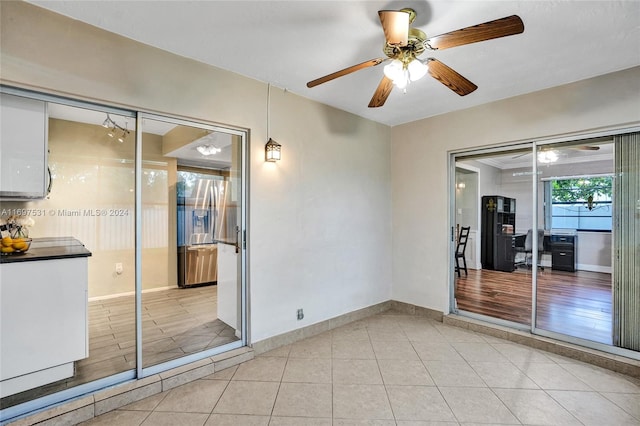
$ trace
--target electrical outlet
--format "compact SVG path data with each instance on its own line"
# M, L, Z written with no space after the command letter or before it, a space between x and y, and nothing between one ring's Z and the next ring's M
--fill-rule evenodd
M302 308L297 310L297 320L302 320L304 317L303 309Z
M121 263L116 263L115 266L115 273L119 275L123 273L123 264Z

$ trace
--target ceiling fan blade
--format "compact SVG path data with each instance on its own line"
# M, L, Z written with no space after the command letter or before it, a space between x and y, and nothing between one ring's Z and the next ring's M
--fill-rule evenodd
M372 108L379 107L383 106L387 99L393 88L393 81L384 75L368 105L368 107Z
M311 81L307 83L307 87L311 88L321 84L332 80L349 74L362 69L378 65L386 60L386 58L377 58L352 66L317 79Z
M476 90L477 86L473 83L443 63L435 59L429 58L428 67L428 71L431 76L461 96L464 96Z
M410 21L410 13L405 11L383 10L378 12L380 21L384 32L387 44L391 46L406 46L408 43L408 37Z
M431 47L440 50L487 40L518 34L524 32L524 25L520 17L516 15L507 17L487 22L457 30L430 38L428 42Z
M526 155L531 154L531 152L525 152L520 154L519 154L512 157L511 158L513 159L517 159Z

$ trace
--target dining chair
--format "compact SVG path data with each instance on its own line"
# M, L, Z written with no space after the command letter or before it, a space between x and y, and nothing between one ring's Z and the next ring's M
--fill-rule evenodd
M465 276L468 276L467 266L466 262L465 253L469 234L470 230L470 226L465 227L461 227L456 248L455 257L455 264L456 262L455 270L460 278L461 276L461 269L465 271ZM462 269L460 266L460 258L462 261Z

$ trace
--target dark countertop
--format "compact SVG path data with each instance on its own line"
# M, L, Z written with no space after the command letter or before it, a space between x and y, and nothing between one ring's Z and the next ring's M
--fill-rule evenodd
M0 264L33 261L58 259L84 257L88 257L92 255L80 241L72 237L55 237L51 238L33 238L30 248L26 253L5 255L0 256Z

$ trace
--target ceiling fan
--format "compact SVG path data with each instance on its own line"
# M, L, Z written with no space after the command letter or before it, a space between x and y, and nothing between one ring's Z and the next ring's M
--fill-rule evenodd
M596 145L579 145L575 146L570 146L565 149L581 151L596 151L600 150L600 146ZM527 151L511 157L512 159L516 159L532 153L532 151ZM548 148L544 148L540 150L539 149L538 153L547 153L552 152L558 153L553 149Z
M427 72L434 78L461 96L467 95L477 89L476 85L443 63L433 58L417 59L426 50L439 50L522 33L525 29L521 18L515 15L464 28L430 38L422 31L410 26L416 16L416 11L407 7L398 11L392 10L383 10L378 12L386 41L382 52L387 56L363 62L308 82L306 86L310 88L365 68L372 67L391 60L384 68L384 75L368 106L373 107L381 107L389 96L394 85L404 90L408 83L424 76Z

